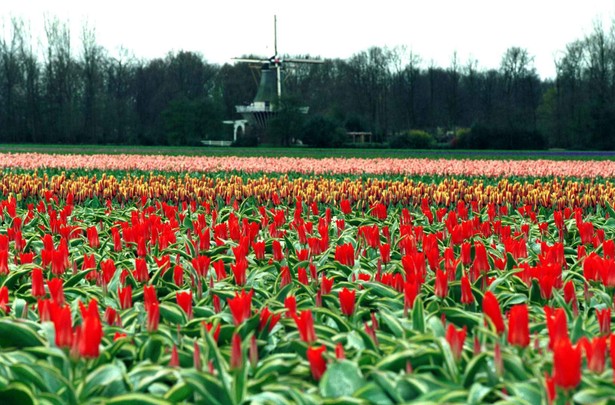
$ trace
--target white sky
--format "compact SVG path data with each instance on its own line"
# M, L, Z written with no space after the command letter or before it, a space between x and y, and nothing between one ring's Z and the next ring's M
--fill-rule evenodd
M187 50L201 53L209 62L223 64L233 57L251 54L273 55L273 15L278 14L278 48L281 53L346 58L371 46L406 46L421 57L423 65L448 66L455 51L462 65L470 58L477 59L480 68L497 68L506 49L511 46L525 47L534 58L535 66L542 77L554 77L554 58L565 49L566 44L591 32L595 22L600 21L607 29L615 18L615 0L390 0L369 1L315 0L224 0L208 1L184 0L166 1L108 0L104 1L82 0L0 0L0 18L6 22L11 16L21 17L29 23L34 37L44 37L44 15L51 16L69 23L77 45L81 29L86 23L96 31L97 42L113 55L121 46L137 57L148 59L163 57L170 51Z

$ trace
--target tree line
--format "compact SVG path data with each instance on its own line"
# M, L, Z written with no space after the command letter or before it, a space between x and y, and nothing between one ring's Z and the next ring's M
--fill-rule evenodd
M448 66L425 65L419 55L404 47L373 47L345 59L326 59L322 65L295 65L287 70L284 85L286 94L292 94L298 99L293 103L310 106L310 115L299 118L289 107L272 124L271 131L286 132L281 136L268 138L286 144L290 138L302 138L304 143L321 146L338 146L345 143L345 131L368 131L373 133L372 142L381 144L412 145L415 134L428 135L439 146L478 148L539 148L543 147L609 149L615 144L615 24L609 30L596 24L590 34L567 45L555 62L557 77L544 79L537 74L532 57L526 49L513 46L504 51L499 68L482 69L476 60L462 61L453 55ZM256 92L259 72L246 64L211 64L200 54L187 51L172 52L163 58L140 60L124 50L113 56L97 43L94 29L84 26L75 45L68 25L56 19L46 20L44 44L36 46L23 20L11 19L7 36L0 37L0 143L142 144L147 145L197 145L202 139L214 139L231 130L222 124L222 120L240 118L235 111L235 105L251 102Z

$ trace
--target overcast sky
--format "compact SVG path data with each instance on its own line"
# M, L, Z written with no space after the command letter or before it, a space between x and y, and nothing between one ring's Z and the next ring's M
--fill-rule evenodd
M159 1L113 0L99 1L77 0L0 0L0 15L5 21L12 16L20 17L29 22L34 37L43 37L45 16L54 17L69 23L77 45L80 31L85 24L95 29L97 42L113 55L122 47L137 57L148 59L165 56L169 51L186 50L200 52L210 63L230 63L232 57L250 54L273 55L273 14L278 16L278 48L281 53L345 58L373 46L391 47L405 45L421 58L423 65L448 66L455 51L462 65L471 58L477 60L480 68L497 68L506 49L512 46L525 47L534 58L534 65L542 77L554 77L554 58L565 49L566 44L590 33L597 21L610 28L615 17L615 1L611 0L381 0L377 1L307 0L302 1L246 0L195 1L191 0Z

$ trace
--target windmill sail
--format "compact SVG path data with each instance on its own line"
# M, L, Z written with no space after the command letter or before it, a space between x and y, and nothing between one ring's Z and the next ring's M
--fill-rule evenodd
M261 78L257 93L252 103L247 105L236 106L236 111L242 115L248 122L261 128L266 128L268 120L276 114L276 108L278 104L278 100L282 97L283 67L284 63L306 63L319 64L324 62L320 60L291 58L285 60L279 56L277 46L277 19L274 15L274 55L269 58L234 58L234 61L242 63L258 63L262 65L261 70ZM301 107L301 112L308 113L308 107Z

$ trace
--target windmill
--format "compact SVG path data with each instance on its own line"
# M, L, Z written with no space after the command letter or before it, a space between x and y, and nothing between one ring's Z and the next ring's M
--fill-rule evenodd
M284 59L278 54L277 43L277 19L274 15L274 55L269 58L233 58L234 61L242 63L256 63L261 65L261 75L260 82L256 96L251 104L236 106L236 111L242 115L249 123L260 128L266 128L269 119L275 115L278 103L282 96L282 89L284 65L288 63L295 64L320 64L324 61L309 59L294 59L292 58ZM300 110L303 114L308 112L309 107L301 107Z

